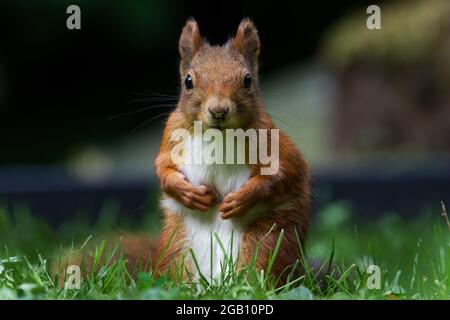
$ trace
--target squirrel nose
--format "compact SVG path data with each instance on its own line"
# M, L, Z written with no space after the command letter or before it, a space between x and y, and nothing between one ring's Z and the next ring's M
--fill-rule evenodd
M224 120L225 117L229 110L229 108L227 107L217 106L219 107L209 107L208 110L212 117L217 120Z

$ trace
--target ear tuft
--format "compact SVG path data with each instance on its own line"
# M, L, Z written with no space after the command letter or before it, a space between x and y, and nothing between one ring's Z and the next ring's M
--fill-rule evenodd
M232 40L231 45L232 48L242 54L252 67L256 66L260 50L260 42L257 30L253 23L250 19L246 18L241 21L241 22L238 28L235 38Z
M187 21L182 31L179 42L179 52L183 65L188 65L191 61L196 52L201 48L203 42L201 36L199 28L197 23L194 18L187 19Z

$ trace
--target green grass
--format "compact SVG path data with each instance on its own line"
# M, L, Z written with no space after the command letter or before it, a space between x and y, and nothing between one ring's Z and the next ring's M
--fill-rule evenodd
M297 279L290 273L288 284L282 287L273 286L276 279L268 275L277 255L277 247L273 252L266 272L260 272L252 264L246 268L237 270L235 262L228 258L224 263L222 276L216 281L202 277L196 282L185 283L176 278L158 277L151 273L139 273L136 279L127 272L117 244L110 248L101 241L101 236L119 228L134 230L151 230L152 235L157 233L159 216L148 214L134 221L118 218L119 207L113 202L109 202L96 222L89 221L85 216L76 217L56 228L52 228L23 208L16 208L10 213L0 207L0 299L232 299L450 299L450 231L439 212L413 220L406 220L394 215L385 215L376 221L366 222L356 222L350 208L344 203L335 203L317 214L308 241L306 250L308 258L297 263L303 265L305 273ZM50 260L63 260L61 252L68 251L74 254L85 245L93 242L98 244L93 252L93 261L101 266L98 272L85 273L79 289L60 288L57 284L64 275L60 273L53 274L49 270ZM367 266L377 264L381 271L381 289L370 289L366 286L368 279ZM324 261L319 277L316 268L312 268L307 261ZM327 261L332 261L332 270L327 270ZM113 254L119 254L119 259L112 259ZM101 260L111 261L106 265L102 265Z

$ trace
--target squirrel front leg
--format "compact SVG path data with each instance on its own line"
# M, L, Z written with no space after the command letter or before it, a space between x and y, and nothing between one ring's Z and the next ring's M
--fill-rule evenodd
M203 185L199 187L195 187L190 183L182 172L180 172L170 158L170 154L163 152L158 155L156 162L157 172L158 177L160 178L162 191L182 204L187 208L195 210L206 211L216 203L216 196L207 186Z
M254 169L254 175L238 190L227 195L219 207L222 219L228 219L232 217L241 216L245 214L259 202L263 202L274 205L282 203L289 200L292 193L299 192L305 192L308 179L308 168L302 156L291 141L282 133L280 136L280 144L284 146L283 152L279 154L279 168L278 172L272 175L261 175L259 171L262 165L257 165Z
M265 199L269 201L269 198L274 192L277 187L276 178L269 176L256 175L252 177L237 191L229 193L223 200L219 208L222 219L228 219L232 217L242 216L250 210L257 203Z

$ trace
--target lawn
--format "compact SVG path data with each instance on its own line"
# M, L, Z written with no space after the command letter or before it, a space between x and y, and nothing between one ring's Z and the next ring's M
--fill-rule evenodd
M207 279L194 283L185 283L165 277L156 278L150 273L139 273L135 279L126 270L123 257L111 262L98 271L84 276L79 289L62 288L57 285L62 275L49 272L49 265L63 255L97 244L92 254L95 261L112 256L117 246L110 250L102 241L102 237L115 230L128 230L145 231L153 235L157 234L159 217L154 205L146 214L126 219L117 213L121 210L116 202L107 202L97 221L92 221L84 214L74 217L55 228L33 215L25 208L16 208L10 212L0 207L0 299L230 299L450 299L450 229L440 212L429 212L416 219L405 219L393 214L385 215L373 221L358 221L358 215L345 203L335 203L317 212L306 248L307 258L302 262L306 271L300 278L291 277L286 285L278 288L273 285L274 279L250 266L243 270L236 270L232 262L219 281L211 283ZM380 271L380 289L366 285L376 283L373 271L368 265L377 265ZM317 268L313 270L307 261L324 261L319 277ZM327 261L332 261L332 268L328 270Z

